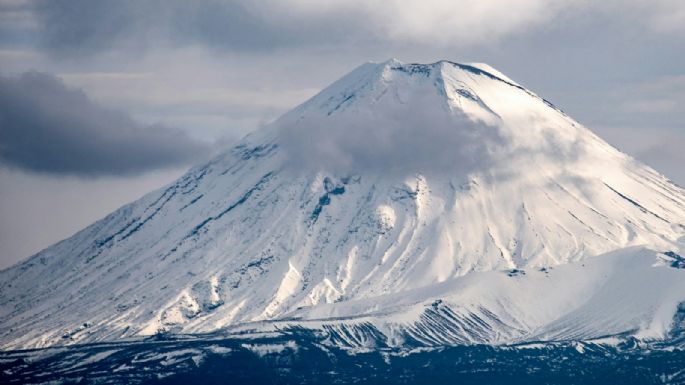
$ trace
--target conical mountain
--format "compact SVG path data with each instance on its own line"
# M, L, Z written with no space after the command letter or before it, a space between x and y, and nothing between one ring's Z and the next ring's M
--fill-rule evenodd
M678 269L685 226L685 192L657 172L613 148L562 111L485 64L408 64L392 61L361 66L287 114L204 165L195 167L174 183L120 209L65 240L0 273L0 340L5 347L33 347L76 342L109 340L163 332L192 333L223 330L274 329L295 326L315 329L330 334L330 341L346 345L495 343L537 339L591 338L628 332L647 338L667 338L679 303L685 300L685 270Z

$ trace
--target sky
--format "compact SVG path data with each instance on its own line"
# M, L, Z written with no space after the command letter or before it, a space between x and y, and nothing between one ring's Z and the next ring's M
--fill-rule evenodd
M432 62L442 59L460 62L486 62L556 105L615 146L660 171L680 185L685 185L685 2L678 0L607 0L600 2L588 0L402 0L279 0L210 0L191 2L180 0L0 0L0 268L7 267L70 235L122 205L174 180L193 164L203 161L248 133L268 123L362 63L396 58L405 62Z

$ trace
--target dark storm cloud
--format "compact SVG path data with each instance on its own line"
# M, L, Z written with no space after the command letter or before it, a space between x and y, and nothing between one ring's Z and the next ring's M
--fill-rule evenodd
M208 150L208 146L193 140L180 131L160 126L142 126L123 113L106 109L91 101L82 91L69 89L56 76L35 72L29 72L16 77L0 77L0 163L35 172L81 175L116 175L133 174L148 170L183 165L196 159Z

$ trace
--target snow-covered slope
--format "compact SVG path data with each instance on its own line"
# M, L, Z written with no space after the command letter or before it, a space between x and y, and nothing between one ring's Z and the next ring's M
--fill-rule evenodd
M330 332L333 336L359 332L360 323L400 345L408 339L424 343L504 342L538 338L590 338L627 332L650 338L666 336L679 302L685 301L685 270L678 269L685 230L685 192L656 172L616 150L555 107L485 64L463 65L444 61L431 64L405 64L392 60L385 63L363 65L300 106L205 165L194 168L176 182L118 210L80 232L0 274L0 343L6 347L29 347L169 332L191 333L251 327L306 326Z
M568 340L595 340L610 336L626 334L649 340L662 340L672 335L674 316L685 295L685 271L672 268L663 255L655 261L655 252L646 248L635 247L612 252L586 261L539 269L475 272L463 277L416 289L373 297L298 309L274 322L240 325L236 330L275 330L301 327L324 332L332 344L347 347L443 346L478 343L495 344ZM679 317L683 316L685 307L680 309Z

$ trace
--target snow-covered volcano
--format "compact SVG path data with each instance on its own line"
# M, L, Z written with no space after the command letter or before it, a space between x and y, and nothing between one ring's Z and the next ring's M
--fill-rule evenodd
M192 333L222 330L273 329L298 326L329 333L331 343L361 345L378 343L435 345L479 342L498 343L537 339L585 339L628 333L647 338L665 338L677 324L678 306L685 298L685 261L679 255L685 230L685 191L655 171L615 149L549 103L485 64L406 64L393 60L384 63L363 65L289 113L206 164L194 168L168 187L151 193L16 266L0 272L0 342L5 347L33 347L65 343L106 340L165 332Z

